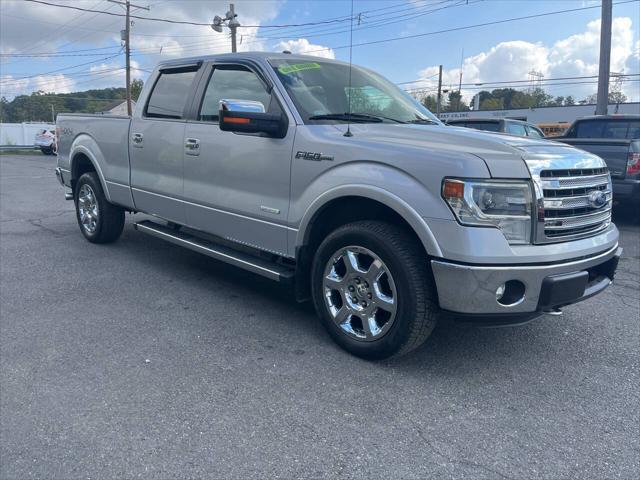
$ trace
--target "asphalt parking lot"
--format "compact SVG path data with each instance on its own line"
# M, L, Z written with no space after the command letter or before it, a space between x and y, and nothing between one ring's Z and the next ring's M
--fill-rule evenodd
M298 478L577 478L640 478L640 227L631 213L615 214L624 250L616 283L600 296L565 309L563 317L546 317L522 327L484 329L443 322L420 350L404 358L380 363L367 363L340 350L323 331L310 306L296 304L288 290L263 279L134 231L130 215L120 242L106 246L89 245L80 234L73 211L53 173L55 158L38 155L1 155L0 160L0 298L0 478L5 479L44 478Z

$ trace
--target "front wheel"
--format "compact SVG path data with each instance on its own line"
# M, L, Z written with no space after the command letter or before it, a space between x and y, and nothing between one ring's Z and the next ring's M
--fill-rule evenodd
M74 198L78 223L83 234L87 240L93 243L110 243L118 239L123 230L125 219L124 210L108 202L105 196L96 172L82 174L76 185Z
M405 354L421 345L428 337L435 326L439 309L426 255L417 240L405 230L389 223L373 221L361 221L345 225L332 232L317 249L312 268L312 291L315 307L325 327L336 342L352 354L369 359L379 359Z

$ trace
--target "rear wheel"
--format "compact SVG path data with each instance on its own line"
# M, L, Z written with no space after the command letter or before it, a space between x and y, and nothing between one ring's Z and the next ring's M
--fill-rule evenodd
M407 353L421 345L428 338L436 323L437 315L439 311L426 257L422 248L414 237L404 230L392 224L370 221L360 221L343 226L331 233L318 248L312 267L312 290L315 307L326 328L335 341L350 353L369 359L380 359Z
M122 232L124 225L125 217L123 209L108 202L105 196L96 172L82 174L76 185L74 198L78 223L82 232L86 239L93 243L109 243L118 239Z
M41 151L44 155L52 155L53 153L51 148L43 147L42 146Z

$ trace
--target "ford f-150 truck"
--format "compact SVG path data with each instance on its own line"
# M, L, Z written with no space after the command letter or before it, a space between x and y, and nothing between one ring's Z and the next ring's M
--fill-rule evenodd
M613 182L613 196L614 200L640 207L640 115L612 115L610 116L595 116L576 120L563 136L557 138L557 140L598 155L606 162Z
M336 61L281 53L229 54L162 62L144 86L133 117L58 114L59 144L57 176L75 205L80 231L92 243L114 242L123 230L126 211L149 214L158 220L141 219L134 225L137 230L279 281L293 283L288 289L299 300L311 298L326 329L336 342L353 354L372 359L404 354L423 343L441 315L494 324L520 323L599 293L612 282L619 257L618 231L611 221L611 179L601 158L559 143L445 126L410 96L373 71Z

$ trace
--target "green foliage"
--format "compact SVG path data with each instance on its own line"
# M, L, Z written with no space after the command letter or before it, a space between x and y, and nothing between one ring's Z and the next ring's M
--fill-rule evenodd
M434 113L437 112L437 97L433 95L427 95L420 99L420 102L430 111Z
M0 98L0 122L6 123L33 122L52 122L52 105L54 114L63 113L96 113L111 107L120 101L124 101L126 97L126 92L124 88L104 88L64 94L48 94L42 91L34 92L30 95L19 95L9 102L5 97ZM132 98L136 101L143 86L142 80L133 80L132 85Z
M142 80L138 79L134 79L131 83L131 94L132 100L137 101L144 85Z

